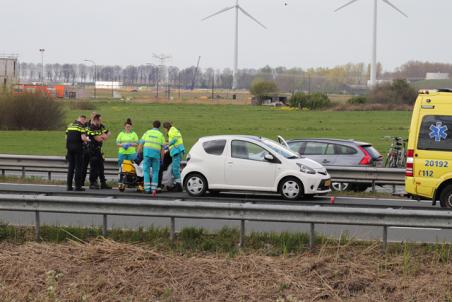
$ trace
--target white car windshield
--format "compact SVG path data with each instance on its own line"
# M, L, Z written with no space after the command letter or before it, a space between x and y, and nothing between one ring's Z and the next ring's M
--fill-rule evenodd
M260 140L264 143L264 144L270 148L275 152L279 154L288 159L296 159L300 158L300 156L292 151L285 148L276 142L272 140L263 138L265 139Z

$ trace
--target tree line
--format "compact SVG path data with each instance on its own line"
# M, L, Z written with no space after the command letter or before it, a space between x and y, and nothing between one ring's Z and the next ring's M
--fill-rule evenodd
M194 81L194 87L207 89L211 87L229 89L232 85L232 70L227 68L222 70L210 68L201 68L197 70L195 66L180 68L173 66L167 67L151 65L126 66L110 65L96 66L96 77L94 73L94 64L60 64L44 64L44 80L48 83L90 84L94 82L94 77L98 81L118 81L129 86L154 86L158 83L162 85L167 83L174 87L191 88ZM267 66L257 69L239 69L238 86L242 89L248 89L253 81L257 79L275 82L281 91L289 92L302 91L339 92L352 90L358 87L365 87L369 78L369 65L364 63L349 64L325 68L294 68L278 67L274 68ZM402 65L391 72L383 72L382 64L378 64L378 78L390 80L395 79L417 79L424 78L427 72L447 72L452 74L452 64L422 62L412 61ZM39 64L22 62L19 66L19 75L21 83L32 82L39 82L41 78L42 66Z

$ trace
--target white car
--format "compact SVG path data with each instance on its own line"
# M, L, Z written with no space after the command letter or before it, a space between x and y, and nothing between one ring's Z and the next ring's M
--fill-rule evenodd
M304 195L324 194L330 192L331 180L327 170L320 164L312 160L301 157L297 154L285 148L276 142L268 139L254 136L230 135L214 136L200 138L191 149L187 157L187 164L182 173L183 187L190 196L203 196L206 192L233 191L278 192L286 199L291 200L299 199Z

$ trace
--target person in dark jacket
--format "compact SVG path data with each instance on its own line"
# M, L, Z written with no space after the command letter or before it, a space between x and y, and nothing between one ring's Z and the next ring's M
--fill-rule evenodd
M96 114L91 121L88 131L89 136L90 140L89 148L90 160L90 189L112 189L106 182L104 171L104 159L102 151L102 146L104 141L107 140L111 133L101 122L101 114ZM100 181L100 188L97 180L98 178Z
M66 157L69 164L68 166L67 181L67 190L70 191L74 190L73 185L73 181L75 178L75 191L84 191L83 187L82 178L82 173L83 143L89 141L84 125L86 121L86 117L82 115L76 120L70 124L66 130L66 143L67 155Z
M82 184L84 184L86 180L88 172L88 168L90 161L90 152L89 148L90 146L89 142L87 142L83 144L83 151L82 170ZM84 125L86 130L87 136L91 125L91 121L92 121L95 115L97 115L97 111L96 113L95 111L91 113L90 118Z

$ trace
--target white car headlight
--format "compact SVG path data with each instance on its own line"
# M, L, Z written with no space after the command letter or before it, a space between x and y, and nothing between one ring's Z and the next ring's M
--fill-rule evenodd
M296 164L299 166L300 170L300 172L310 174L316 174L316 171L308 166L298 163Z

